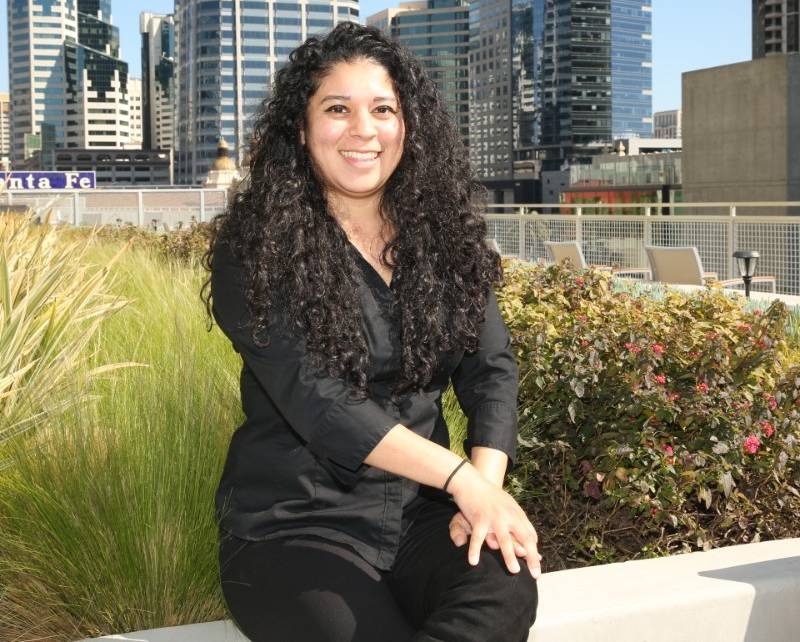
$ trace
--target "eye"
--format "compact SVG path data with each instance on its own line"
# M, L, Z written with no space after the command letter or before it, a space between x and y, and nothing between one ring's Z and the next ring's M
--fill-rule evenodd
M376 108L375 111L380 114L384 115L395 114L397 113L395 109L388 105L381 105Z
M346 112L347 109L345 105L339 104L334 104L324 111L339 114L347 113Z

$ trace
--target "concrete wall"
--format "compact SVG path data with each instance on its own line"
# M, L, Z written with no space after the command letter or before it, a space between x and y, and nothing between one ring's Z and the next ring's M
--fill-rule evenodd
M688 202L772 201L800 200L800 54L772 56L752 61L683 73L683 201ZM741 213L782 214L786 211L762 211Z

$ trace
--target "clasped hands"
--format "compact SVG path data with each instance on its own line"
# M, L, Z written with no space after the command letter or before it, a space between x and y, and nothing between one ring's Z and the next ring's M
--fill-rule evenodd
M500 550L509 572L516 573L520 571L519 558L524 558L532 576L537 579L541 576L541 556L538 552L538 537L535 529L520 506L506 491L489 481L473 466L469 465L457 473L451 485L451 491L459 510L452 518L449 527L450 538L458 548L469 541L468 560L471 565L477 565L483 542L492 550Z

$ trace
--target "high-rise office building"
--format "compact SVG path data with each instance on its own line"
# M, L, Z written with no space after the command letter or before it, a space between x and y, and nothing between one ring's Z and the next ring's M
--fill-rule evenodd
M248 149L253 113L267 96L274 74L287 59L289 53L311 35L327 33L340 21L358 21L358 0L307 1L243 0L176 0L174 13L178 63L177 76L178 96L176 146L176 183L200 184L206 176L216 156L219 141L222 137L231 148L234 160L240 165Z
M800 51L800 0L753 0L752 7L752 55L754 59L777 53L795 53Z
M468 80L469 28L469 0L419 0L401 3L399 7L386 9L367 18L367 24L378 28L407 47L424 65L427 73L436 84L465 144L469 145L469 84Z
M65 147L84 148L122 147L129 141L129 117L127 101L127 64L119 58L119 32L111 23L111 0L12 0L8 5L9 51L9 76L12 100L12 155L14 160L22 160L40 149L44 167L52 161L52 150Z
M476 170L488 183L507 184L521 175L530 175L534 162L551 171L611 148L613 139L652 135L652 9L649 0L473 0L470 5L470 83L471 87L470 138L471 159Z
M542 72L542 159L549 165L578 161L608 148L614 139L639 136L650 136L652 131L652 9L648 0L546 0L544 29L545 39Z
M5 93L0 93L0 170L8 170L10 159L11 142L10 129L10 107L9 94Z
M654 134L655 138L663 138L678 139L682 138L682 110L678 109L658 112L654 112Z
M143 149L143 87L141 79L130 77L128 81L129 132L129 138L124 147L131 149Z
M174 116L176 105L176 89L175 76L176 72L175 29L173 16L142 13L140 17L140 31L142 38L142 70L143 148L148 150L163 149L174 149Z

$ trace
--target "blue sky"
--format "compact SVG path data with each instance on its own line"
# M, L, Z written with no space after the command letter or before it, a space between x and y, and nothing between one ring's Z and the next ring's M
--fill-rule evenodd
M680 107L681 72L744 61L751 58L751 0L653 0L653 37L654 87L653 106L656 111ZM174 0L112 0L113 23L120 26L123 58L129 63L132 76L140 75L138 20L139 12L168 13L172 10ZM8 91L6 11L0 12L0 91ZM397 0L361 0L361 16L367 16L389 6L397 6Z

